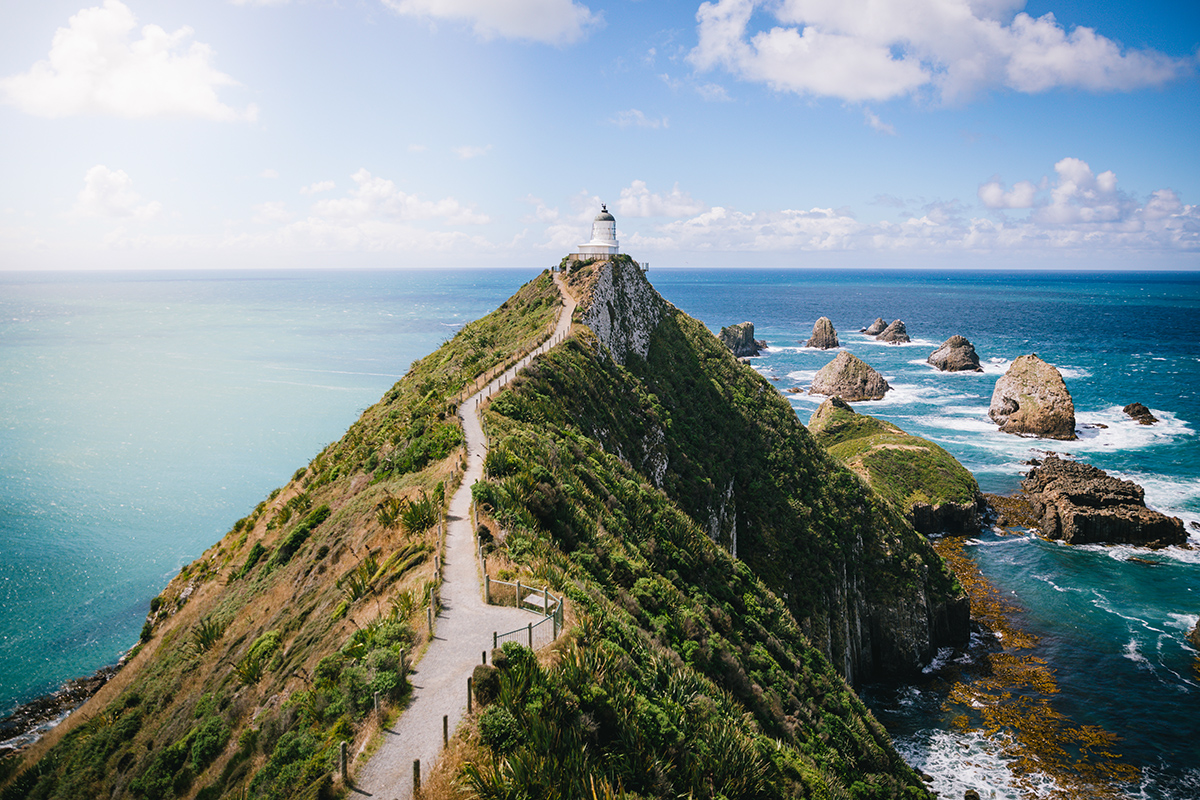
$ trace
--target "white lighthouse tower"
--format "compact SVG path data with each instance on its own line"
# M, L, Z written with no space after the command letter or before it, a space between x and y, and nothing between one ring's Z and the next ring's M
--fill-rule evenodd
M619 246L616 234L615 218L607 210L606 204L602 204L602 211L594 217L591 241L578 246L578 252L572 255L580 260L608 257L619 254Z

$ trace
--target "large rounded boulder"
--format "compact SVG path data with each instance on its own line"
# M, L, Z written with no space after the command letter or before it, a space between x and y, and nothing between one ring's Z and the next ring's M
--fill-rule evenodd
M849 402L882 399L887 391L891 388L881 374L860 359L848 352L843 351L838 354L836 358L820 370L814 378L808 393L836 397Z
M835 328L829 318L823 316L816 321L813 328L812 335L805 345L809 347L823 349L832 349L840 346Z
M927 358L927 363L941 371L968 371L983 372L977 353L972 344L964 337L960 335L954 335L947 340Z
M1064 440L1076 440L1073 400L1058 370L1034 354L1018 357L995 385L989 408L989 416L1003 432Z

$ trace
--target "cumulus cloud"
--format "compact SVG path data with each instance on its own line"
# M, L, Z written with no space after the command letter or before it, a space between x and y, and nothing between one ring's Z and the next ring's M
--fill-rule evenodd
M707 205L692 198L689 193L681 191L677 182L669 194L651 193L644 181L634 180L630 186L622 189L616 207L617 213L622 216L633 217L680 217L691 216L707 211Z
M6 102L34 116L55 118L86 114L96 114L132 118L171 116L194 117L223 121L254 120L258 111L252 104L240 112L218 100L217 88L237 85L237 81L212 66L213 52L208 45L191 41L193 30L186 26L171 34L155 24L141 27L140 38L135 38L136 18L130 9L118 0L105 0L104 6L83 9L70 18L67 27L56 30L47 59L35 63L27 72L0 79L0 94Z
M980 185L977 195L988 209L1027 209L1033 206L1037 188L1034 184L1028 181L1021 181L1014 185L1011 190L1006 190L1004 184L996 180Z
M83 189L77 194L76 212L83 215L110 218L130 218L144 221L154 218L161 210L161 204L155 201L143 203L141 197L132 187L132 179L122 170L112 170L103 165L96 165L86 172Z
M1038 182L1019 181L1010 189L996 179L980 185L979 198L988 210L1031 209L1024 219L1010 220L1002 213L979 217L957 202L935 202L900 221L862 222L846 209L818 208L749 212L717 206L686 218L670 221L624 238L623 243L627 250L711 252L859 251L863 252L994 253L1071 251L1109 255L1115 252L1200 252L1200 206L1184 203L1172 189L1158 189L1141 201L1119 190L1113 171L1094 172L1090 165L1078 158L1064 158L1055 165L1055 177ZM898 207L902 201L884 196L875 202Z
M489 145L483 146L476 146L466 145L453 148L453 150L460 160L467 160L479 157L484 155L491 151L493 145Z
M601 15L593 13L587 6L570 0L383 0L384 4L400 14L469 24L482 39L502 38L533 41L551 44L568 44L581 39L589 30L603 24Z
M374 176L364 168L351 175L356 185L346 196L317 201L312 208L312 216L329 221L401 220L406 221L438 220L451 225L463 224L472 225L484 224L490 221L488 217L462 205L453 198L431 201L422 200L397 188L393 181Z
M320 181L301 188L299 193L306 195L316 194L329 191L335 188L335 183L332 181Z
M949 102L963 101L980 91L1002 87L1028 93L1074 87L1094 91L1124 91L1163 84L1194 69L1191 59L1174 59L1152 50L1123 49L1115 42L1082 25L1069 31L1050 13L1035 18L1020 10L1025 4L1019 0L718 0L702 3L697 14L699 42L687 58L701 72L721 67L744 79L768 84L777 90L856 101L879 101L929 90ZM755 14L774 16L774 24L765 29L755 29Z
M636 127L656 129L669 127L667 116L655 119L649 117L639 109L627 109L619 112L609 121L621 128Z

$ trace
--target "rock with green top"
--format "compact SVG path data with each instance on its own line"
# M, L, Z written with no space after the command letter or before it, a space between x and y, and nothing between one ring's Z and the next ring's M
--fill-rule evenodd
M978 485L969 471L941 447L927 440L908 434L890 423L856 412L843 400L832 398L823 403L811 417L807 427L819 442L833 456L858 475L923 533L979 531L982 499Z
M847 401L875 400L882 399L891 387L880 373L857 357L848 352L843 351L838 354L836 358L820 370L814 378L808 393L832 396Z

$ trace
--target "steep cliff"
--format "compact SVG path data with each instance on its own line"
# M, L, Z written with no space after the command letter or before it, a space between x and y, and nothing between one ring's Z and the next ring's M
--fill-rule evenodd
M701 324L660 299L637 270L619 264L602 266L596 275L579 275L574 284L585 297L589 281L634 286L642 314L625 322L631 330L600 334L594 363L579 363L533 391L555 398L561 412L549 418L573 426L632 464L694 519L717 542L746 563L787 603L807 634L850 682L914 671L931 656L937 646L966 640L968 616L965 597L929 544L890 507L851 476L812 439L787 402L752 369L738 362ZM613 368L602 366L610 337L618 344L633 336L650 341L644 357L616 358L624 368L601 381ZM589 313L581 303L580 320Z

